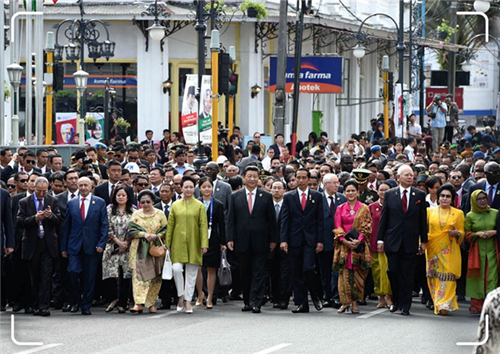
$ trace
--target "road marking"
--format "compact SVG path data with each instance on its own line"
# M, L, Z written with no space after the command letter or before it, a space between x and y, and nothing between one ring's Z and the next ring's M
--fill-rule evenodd
M178 314L175 312L167 312L167 313L156 315L154 315L147 318L150 319L154 319L163 318L169 316Z
M14 332L15 332L15 316L13 313L11 316L11 339L13 343L19 346L43 346L43 342L20 342L17 340L16 340Z
M371 317L385 312L389 310L387 309L379 309L374 311L373 311L363 315L356 317L359 319L364 319L369 318Z
M36 348L27 350L25 351L18 352L15 354L26 354L38 352L44 350L63 345L63 343L54 343L52 344L44 345Z
M280 344L267 349L254 353L255 354L267 354L281 349L291 345L291 343L282 343Z
M459 346L481 346L485 344L488 341L489 337L489 316L487 313L484 318L485 320L485 327L484 325L485 330L484 339L480 342L457 342L456 345Z

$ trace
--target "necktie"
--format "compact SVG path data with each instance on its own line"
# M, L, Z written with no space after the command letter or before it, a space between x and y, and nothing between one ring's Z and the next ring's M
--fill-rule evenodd
M153 189L153 193L156 193L158 189L156 188L158 187L154 187Z
M72 200L75 196L75 195L73 192L70 197L71 197Z
M488 197L488 203L490 207L492 205L493 197L493 185L490 185L490 187Z
M85 222L85 199L87 198L81 198L81 206L80 210L83 222L84 220Z
M248 198L248 206L249 212L251 215L252 211L253 204L252 201L252 194L254 193L250 192Z
M304 193L302 193L301 204L303 212L304 211L306 206L306 194Z
M115 185L111 185L110 198L113 194L113 190L114 192Z
M41 219L39 222L38 235L40 239L43 239L44 237L44 231ZM42 211L43 209L43 199L37 199L38 203L38 211Z
M22 166L20 170L22 172L24 172L24 168Z
M281 205L277 204L275 206L276 217L276 221L278 221L279 217L280 210L280 206Z
M182 199L182 198L181 194L179 194L177 199L179 200Z
M328 198L330 199L330 213L333 217L334 211L334 206L335 208L333 196L329 196Z
M403 192L402 203L403 213L406 214L407 210L407 198L406 193L407 195L407 190L404 190Z
M167 219L168 219L169 215L169 206L167 205L165 205L164 209L164 213Z

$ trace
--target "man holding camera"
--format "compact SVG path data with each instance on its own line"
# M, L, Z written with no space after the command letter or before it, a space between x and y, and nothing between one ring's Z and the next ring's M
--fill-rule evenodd
M432 145L434 152L439 152L439 144L443 141L445 132L446 122L447 105L441 99L441 95L438 94L434 96L433 101L427 106L426 111L428 117L430 122L431 132L433 140Z

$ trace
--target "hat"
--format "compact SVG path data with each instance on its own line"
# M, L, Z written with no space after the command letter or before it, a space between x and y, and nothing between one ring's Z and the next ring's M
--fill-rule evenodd
M485 131L491 132L492 130L493 129L489 126L486 126L485 129Z
M228 160L226 156L222 155L218 157L217 160L217 164L224 164L224 162L226 162Z
M183 149L177 149L175 152L175 158L179 157L180 155L185 153Z
M483 158L484 158L484 153L480 151L476 151L475 153L474 151L473 157L474 159Z
M138 165L135 163L130 162L132 163L127 163L124 168L129 170L131 174L134 173L140 174L140 169Z
M390 184L393 188L397 187L397 182L393 179L389 179L385 181L385 182Z
M263 169L259 171L259 177L261 180L265 180L266 178L271 176L271 173L270 172Z
M458 147L457 144L453 144L449 146L450 151L452 149L456 149Z
M417 184L421 182L426 182L426 181L428 178L427 174L423 173L417 176L416 182Z
M99 149L107 149L107 146L105 144L101 143L96 143L94 146L94 148Z
M109 149L107 152L107 154L113 154L114 156L115 152L113 149Z
M496 148L493 152L493 154L500 153L500 148Z
M353 176L355 180L358 184L364 184L368 182L368 178L371 174L372 173L370 170L364 169L355 169L351 172L353 172Z
M377 151L381 149L380 145L375 145L371 147L371 151L373 152Z

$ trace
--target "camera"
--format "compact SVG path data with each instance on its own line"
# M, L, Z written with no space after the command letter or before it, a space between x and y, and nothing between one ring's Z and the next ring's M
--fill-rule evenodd
M93 163L92 159L88 157L84 157L82 161L83 165L89 165Z
M433 113L428 113L428 115L431 119L435 119L436 117L436 113L432 112Z

